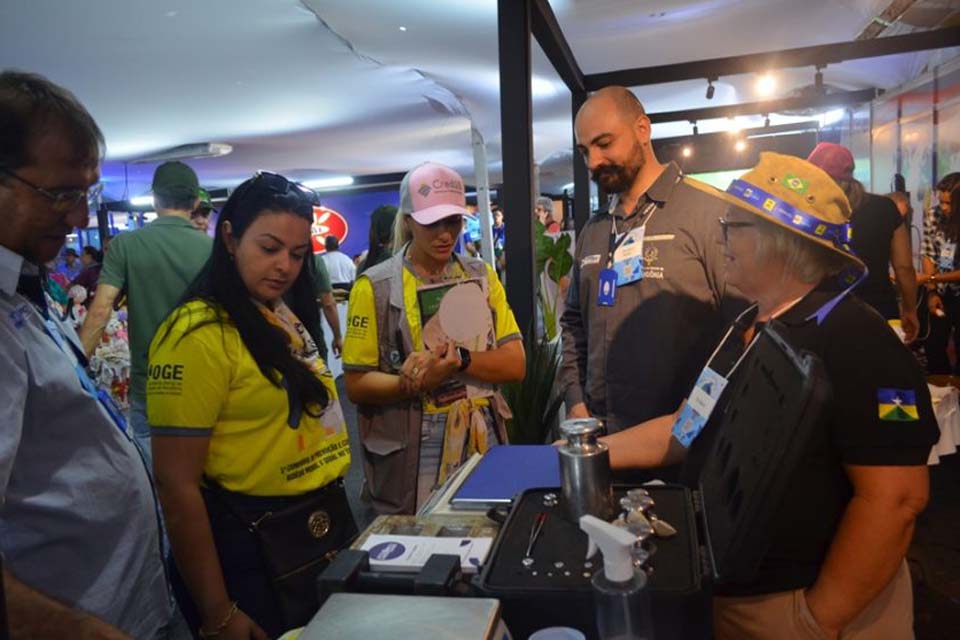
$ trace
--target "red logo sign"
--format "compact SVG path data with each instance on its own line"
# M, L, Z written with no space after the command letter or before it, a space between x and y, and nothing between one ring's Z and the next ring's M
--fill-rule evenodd
M348 223L342 215L334 210L322 206L314 207L314 219L311 230L313 250L315 254L325 253L325 240L327 236L335 236L342 245L348 235Z

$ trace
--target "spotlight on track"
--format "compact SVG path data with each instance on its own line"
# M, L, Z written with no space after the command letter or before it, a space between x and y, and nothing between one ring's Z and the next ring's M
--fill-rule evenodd
M707 100L713 100L715 93L715 87L713 84L713 79L708 78L708 85L705 96Z

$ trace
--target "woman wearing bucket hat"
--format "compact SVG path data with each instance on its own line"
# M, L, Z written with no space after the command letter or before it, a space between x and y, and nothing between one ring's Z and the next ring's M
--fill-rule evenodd
M720 582L714 587L714 633L718 639L912 638L912 599L909 574L904 558L916 518L926 504L928 492L927 457L938 432L924 378L915 359L880 317L849 293L866 269L848 246L850 203L829 175L802 159L764 152L758 165L732 184L724 196L732 205L721 221L729 281L756 303L737 321L707 366L732 381L745 374L735 366L753 343L759 325L776 319L778 331L795 349L811 352L821 358L833 393L816 426L815 433L788 480L789 502L776 506L766 550L752 579L742 583ZM683 405L675 412L606 438L614 468L654 467L683 461L686 478L698 477L719 424L706 416L697 433L684 431ZM722 390L712 415L723 414Z
M466 215L463 181L455 171L437 163L423 163L405 175L400 188L401 199L394 238L399 249L393 257L365 271L355 283L351 293L343 355L347 394L359 407L359 423L367 490L376 509L382 513L414 513L434 489L473 452L485 452L490 445L507 441L503 419L509 412L496 384L522 380L525 372L525 356L520 333L495 270L481 260L453 254Z
M855 161L852 153L844 146L828 142L820 142L806 159L826 172L843 190L852 208L850 222L853 233L851 246L871 271L857 289L855 294L889 321L899 319L907 342L912 342L920 332L917 310L917 281L912 259L909 231L895 203L889 198L866 192L862 184L854 178ZM889 276L889 267L892 263L900 299L899 304Z

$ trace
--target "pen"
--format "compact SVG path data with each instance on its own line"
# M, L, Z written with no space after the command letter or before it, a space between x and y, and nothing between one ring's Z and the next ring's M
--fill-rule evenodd
M534 547L540 535L547 516L546 512L539 512L531 528L531 530L525 556L530 558Z

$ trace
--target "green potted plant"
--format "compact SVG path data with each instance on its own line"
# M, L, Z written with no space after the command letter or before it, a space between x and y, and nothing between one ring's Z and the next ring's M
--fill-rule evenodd
M538 301L543 317L544 332L540 334L533 327L525 334L533 338L526 343L526 376L522 382L503 385L504 396L513 414L513 418L508 422L508 433L512 444L542 444L550 438L557 420L562 398L555 388L555 384L560 364L560 348L557 313L563 281L572 269L573 259L570 253L571 237L565 233L555 238L545 234L545 226L538 221L536 225L535 245L536 249L536 268L538 279ZM545 278L556 284L549 292L544 284Z

